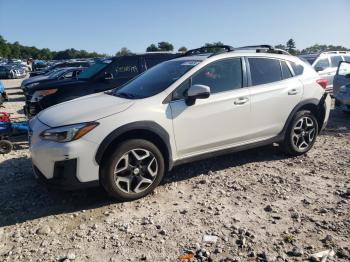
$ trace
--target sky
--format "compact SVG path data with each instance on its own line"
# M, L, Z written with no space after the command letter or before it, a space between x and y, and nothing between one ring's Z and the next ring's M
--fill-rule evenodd
M57 51L69 48L82 49L113 55L121 48L126 47L134 52L144 52L148 45L162 41L167 41L172 43L176 49L182 46L189 48L199 47L208 42L220 41L233 46L238 46L260 44L270 44L274 45L284 43L291 38L295 40L297 48L301 49L316 43L323 44L343 45L350 48L350 0L218 0L123 0L0 0L0 34L9 42L17 41L24 45L35 46L39 48L48 48Z

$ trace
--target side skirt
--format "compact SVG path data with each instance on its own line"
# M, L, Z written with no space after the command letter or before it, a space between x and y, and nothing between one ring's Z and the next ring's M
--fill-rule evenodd
M189 157L175 161L174 162L173 166L176 166L184 164L201 160L218 156L237 152L255 148L270 145L274 143L278 143L282 142L284 138L284 134L281 134L277 136L266 140L248 144L246 145L239 146L216 151L194 156Z

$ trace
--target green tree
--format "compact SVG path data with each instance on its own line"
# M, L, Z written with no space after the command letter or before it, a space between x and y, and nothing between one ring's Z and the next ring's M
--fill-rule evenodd
M188 49L184 46L180 47L178 50L178 52L182 52L183 53L187 51Z
M204 43L206 44L202 47L208 47L207 51L210 52L218 52L223 50L221 48L217 48L213 46L222 46L225 44L220 41L217 42L207 43Z
M286 46L282 44L279 44L274 47L277 49L279 49L287 51L287 47Z
M350 51L350 49L343 46L325 45L326 44L321 45L319 44L315 44L313 45L302 50L301 49L301 54L319 53L321 52L328 51Z
M292 38L288 40L286 44L287 50L290 54L295 55L297 53L296 48L295 42Z
M164 42L160 42L159 41L158 46L159 51L173 51L174 49L174 47L171 43L167 42L162 41Z
M146 52L152 52L159 51L158 47L154 44L152 44L146 48Z
M122 48L114 55L119 56L124 56L132 54L132 53L128 48L124 47Z

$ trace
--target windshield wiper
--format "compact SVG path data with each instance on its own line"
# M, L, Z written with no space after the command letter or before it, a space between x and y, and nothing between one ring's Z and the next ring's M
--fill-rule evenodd
M137 98L134 94L123 92L116 92L115 95L116 96L124 98L132 99Z

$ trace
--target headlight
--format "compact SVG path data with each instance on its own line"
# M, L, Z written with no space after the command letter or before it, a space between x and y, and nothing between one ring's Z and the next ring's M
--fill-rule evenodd
M51 141L60 142L60 143L73 141L78 139L82 137L96 127L97 127L99 123L95 122L88 122L90 123L85 123L77 124L66 126L59 127L46 130L41 133L40 136L43 140L47 140Z
M35 86L39 85L39 82L37 82L29 84L25 87L30 88L31 88Z
M32 97L31 100L31 102L37 102L41 100L45 97L49 95L53 94L57 92L57 89L50 89L46 90L41 90L35 91L35 92Z

